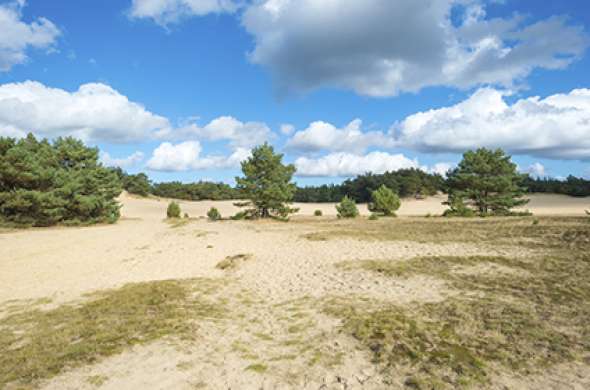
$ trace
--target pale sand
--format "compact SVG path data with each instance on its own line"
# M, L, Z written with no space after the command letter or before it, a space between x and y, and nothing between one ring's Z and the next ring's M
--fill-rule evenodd
M201 277L222 280L233 295L245 290L257 303L250 309L230 300L229 307L242 319L233 324L206 323L202 325L197 346L181 348L165 340L136 348L93 365L64 373L45 384L48 389L95 388L86 381L92 375L102 375L108 378L103 387L109 389L134 388L198 388L203 383L214 389L343 388L342 381L350 388L378 389L382 387L366 353L359 350L351 339L338 332L337 322L319 312L319 308L308 308L310 318L316 323L305 336L324 351L344 354L342 364L334 368L308 367L305 355L293 360L271 363L272 371L263 376L243 369L253 363L235 351L235 341L247 343L258 356L283 355L295 352L276 343L257 340L252 334L265 333L277 338L287 335L289 308L275 304L310 298L360 296L375 300L391 300L404 304L415 301L437 302L450 293L440 281L420 277L401 281L340 269L334 265L343 261L369 259L406 259L421 255L502 255L507 250L500 248L493 249L463 244L422 244L414 242L371 242L352 240L309 241L301 237L306 233L316 231L312 223L293 223L230 221L212 223L203 218L193 220L186 225L175 228L163 221L168 200L144 199L123 195L123 219L115 225L81 228L38 229L0 234L0 304L12 300L51 298L54 305L81 299L85 293L121 286L130 282ZM590 200L558 196L533 196L529 209L538 214L582 215L590 205ZM419 201L405 201L399 214L403 216L442 213L441 196ZM238 211L230 202L199 202L180 202L183 211L194 217L202 217L211 206L217 207L225 217ZM251 254L252 258L231 273L214 267L223 258L238 254ZM311 215L316 208L328 215L335 215L334 205L297 205L302 215Z
M530 201L527 205L520 208L522 210L528 210L539 216L563 215L568 216L585 215L585 210L590 210L590 197L578 198L564 195L542 194L532 194L527 197ZM447 199L446 195L438 195L419 200L411 198L402 199L401 206L397 213L400 216L410 216L441 215L447 208L443 203ZM204 216L211 207L216 207L224 217L229 217L241 210L234 206L235 201L201 201L195 202L179 201L183 212L188 212L191 217ZM145 200L137 199L131 204L126 204L124 215L136 215L141 214L144 218L148 216L161 219L162 212L170 200L164 199L156 199L162 203L161 208L151 207L146 207L146 202L150 203L154 200ZM291 206L300 210L296 215L312 216L315 210L321 210L324 216L333 216L337 214L334 203L295 203ZM358 204L361 215L370 215L366 204Z

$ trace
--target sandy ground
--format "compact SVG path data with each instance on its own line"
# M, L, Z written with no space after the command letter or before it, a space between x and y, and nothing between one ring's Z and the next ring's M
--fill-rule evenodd
M529 210L535 214L548 216L555 215L565 215L570 216L585 215L584 210L590 210L590 197L582 198L576 198L563 195L534 194L529 196L530 202L520 210ZM442 204L447 199L445 195L437 195L421 200L411 199L403 199L401 206L397 213L400 216L410 216L441 215L448 207ZM223 216L230 216L241 210L233 205L234 201L214 201L184 202L180 202L183 211L189 212L190 216L205 216L210 207L217 207ZM297 215L312 216L315 210L321 210L324 216L336 216L336 211L334 203L294 203L292 207L300 209ZM370 215L366 204L358 204L359 210L362 215ZM135 205L129 205L124 214L134 215ZM161 210L154 209L150 211L157 213L158 218L161 214ZM160 202L168 202L164 198Z
M417 277L402 282L339 269L335 264L343 261L369 259L405 259L421 255L503 255L503 248L492 249L462 244L422 244L414 242L370 242L354 240L333 240L322 242L306 240L302 235L316 230L312 224L294 223L227 221L212 224L202 217L211 206L217 207L223 215L232 215L236 210L231 202L180 202L183 211L195 219L181 227L173 228L163 220L167 204L165 200L143 199L122 195L123 219L115 225L81 228L38 229L0 234L0 301L51 298L54 304L79 300L85 293L121 286L130 282L204 277L226 281L231 295L245 290L259 303L247 310L236 303L232 310L242 311L241 320L230 326L202 325L199 348L187 349L166 341L138 347L94 365L64 373L44 385L49 389L69 389L94 388L87 379L96 375L107 378L102 387L109 389L136 388L196 388L229 389L320 388L377 389L382 387L368 356L338 331L335 321L310 307L307 313L315 325L305 337L328 353L345 355L341 365L330 370L308 367L303 355L292 361L274 365L272 376L243 370L252 362L235 352L236 340L252 346L257 355L283 355L293 352L276 343L257 341L253 335L261 333L271 334L278 338L287 333L289 306L283 303L328 296L360 296L372 299L394 300L401 303L439 301L449 293L439 281ZM528 208L538 214L584 214L584 208L590 208L590 200L553 196L534 196ZM403 202L399 215L441 214L441 197ZM249 254L253 258L230 273L214 268L221 259L238 254ZM301 214L311 215L315 209L321 209L326 216L335 214L333 205L299 204Z

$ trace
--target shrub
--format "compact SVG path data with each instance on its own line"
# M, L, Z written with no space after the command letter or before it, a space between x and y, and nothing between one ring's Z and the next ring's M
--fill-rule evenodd
M315 210L314 212L314 216L319 217L323 215L322 211L318 209L319 210Z
M207 213L208 219L212 221L217 221L221 219L222 217L220 213L217 208L213 207L211 207L209 211Z
M233 220L243 220L247 218L248 217L248 213L245 211L241 211L235 214L235 215L230 218Z
M191 218L190 217L189 214L185 212L184 214L184 218L187 219Z
M444 211L443 216L446 217L473 217L476 215L475 211L471 208L465 205L464 201L459 197L455 195L449 195L449 200L444 204L449 204L450 208Z
M368 219L372 221L377 220L378 220L378 215L374 213L372 213L369 217Z
M181 210L179 204L173 201L168 205L167 212L167 217L170 218L180 218L181 212Z
M399 197L389 188L382 184L378 189L372 192L372 201L369 205L369 210L375 213L381 213L386 216L395 216L395 211L397 211L401 204Z
M359 212L357 207L355 201L347 196L344 197L339 204L335 206L338 214L337 214L339 218L354 218L358 216Z

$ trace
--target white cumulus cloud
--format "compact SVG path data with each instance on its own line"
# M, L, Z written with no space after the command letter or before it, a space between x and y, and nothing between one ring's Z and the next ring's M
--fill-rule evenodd
M126 157L120 158L112 157L109 153L105 151L101 151L100 156L100 161L106 166L114 167L127 168L132 167L140 163L144 158L144 153L137 151Z
M362 132L362 121L359 119L355 119L343 128L340 129L329 123L321 121L312 122L307 129L295 133L287 143L287 148L294 150L306 152L316 152L323 151L361 153L365 152L367 148L374 146L385 147L389 147L393 146L393 139L389 136L381 132L375 131Z
M32 132L40 136L51 138L59 136L73 136L88 141L122 142L141 141L152 136L154 132L170 127L169 121L164 117L151 113L138 103L133 102L108 85L97 83L83 84L77 91L71 92L62 89L48 87L38 82L28 81L20 83L12 83L0 85L0 135L21 136L28 132Z
M193 138L197 138L212 141L229 141L231 146L235 148L250 148L256 145L261 144L274 138L274 135L269 127L265 123L259 122L242 122L237 119L230 116L222 116L213 120L203 127L193 123L176 129L166 128L158 133L158 137L165 139L180 140Z
M61 33L57 26L48 19L41 17L28 23L22 20L22 9L26 3L24 0L16 0L0 4L0 71L8 71L15 65L25 63L28 58L27 52L29 48L36 49L43 49L48 51L54 48L57 40Z
M487 18L483 0L328 0L261 0L252 3L242 15L242 24L255 39L255 47L249 56L252 62L267 67L273 75L280 93L304 92L327 86L354 90L361 95L376 96L392 96L402 92L415 92L430 86L443 86L467 88L483 84L494 84L509 87L520 82L536 68L561 69L580 57L590 43L583 27L571 25L566 18L557 16L532 23L518 15L507 18ZM452 13L459 15L459 21L450 19Z
M464 101L453 106L417 113L406 118L397 128L397 145L427 152L459 152L480 147L502 148L513 154L520 154L559 159L571 159L590 160L590 89L577 89L568 93L552 95L546 98L534 97L518 100L512 104L506 103L504 93L495 89L485 88L479 90Z
M154 150L152 156L147 164L148 168L155 171L165 171L169 172L188 171L216 168L220 169L225 168L237 168L241 162L250 156L250 150L242 148L236 148L230 156L214 155L201 156L202 150L201 144L197 141L187 141L181 143L175 144L164 142Z
M229 0L133 0L129 15L134 18L148 18L154 20L157 24L166 25L172 23L177 22L183 18L193 16L201 16L212 13L232 13L236 11L239 5L237 1Z
M359 175L369 172L376 173L381 173L406 168L420 168L417 160L413 160L406 157L402 154L391 154L383 152L372 152L365 155L359 155L339 152L341 153L333 153L316 159L312 158L302 157L296 159L295 164L298 176L321 177L347 177Z
M540 178L548 177L546 169L544 165L538 162L536 162L532 164L526 169L526 173L530 174L532 176Z

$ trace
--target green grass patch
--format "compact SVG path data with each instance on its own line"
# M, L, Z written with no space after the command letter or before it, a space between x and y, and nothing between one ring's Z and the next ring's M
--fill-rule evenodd
M35 309L14 313L0 319L0 372L0 388L9 384L29 385L43 379L48 379L70 368L94 363L105 357L117 354L134 345L147 343L168 336L176 336L186 340L194 340L198 319L220 318L223 309L217 304L207 302L198 294L203 286L210 292L212 282L204 281L162 281L132 284L116 289L94 294L88 301L78 304L70 304L46 311Z
M268 370L268 366L264 364L258 363L254 364L252 364L246 367L245 370L247 371L251 371L255 372L259 374L263 374L264 373Z

